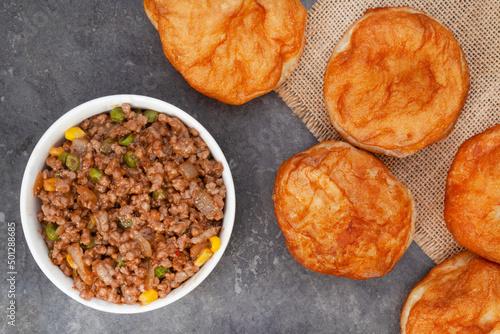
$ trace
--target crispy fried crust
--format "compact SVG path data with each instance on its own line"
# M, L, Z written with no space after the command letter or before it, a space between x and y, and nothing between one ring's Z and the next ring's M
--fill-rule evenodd
M273 89L282 83L298 64L305 42L306 10L299 0L217 0L208 2L167 0L144 0L146 13L159 32L165 55L173 65L183 76L193 88L206 95L229 104L242 104Z
M401 319L401 334L432 333L500 333L500 265L486 260L471 252L466 251L456 255L432 269L411 291L402 310Z
M456 154L448 174L446 188L444 214L446 225L458 244L471 250L487 259L500 263L500 125L497 125L469 139L462 144Z
M324 96L331 122L340 135L352 144L370 151L396 157L408 156L427 146L444 138L451 132L465 103L470 85L468 68L462 50L450 31L425 13L407 7L371 9L350 27L336 46L328 62L324 80Z
M296 260L306 268L321 273L358 279L364 279L383 276L392 270L412 241L416 216L415 203L409 190L394 177L382 162L370 154L357 149L346 143L335 141L324 141L282 163L276 177L273 195L275 213L279 225L285 237L287 247Z
M147 15L149 19L155 28L158 30L158 13L156 9L155 2L155 0L144 0L144 8Z

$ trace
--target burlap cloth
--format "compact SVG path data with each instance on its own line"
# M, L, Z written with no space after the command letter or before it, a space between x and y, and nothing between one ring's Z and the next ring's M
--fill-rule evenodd
M439 263L461 250L445 226L443 215L443 207L446 176L458 146L466 139L500 122L500 0L472 0L468 1L450 0L416 1L360 1L320 0L309 10L306 32L306 46L298 67L284 84L276 90L293 112L301 118L307 127L319 141L330 139L340 139L329 120L323 98L323 77L327 62L334 47L350 24L360 18L367 9L377 7L409 6L428 13L449 28L462 47L470 69L471 81L471 89L465 106L455 128L448 138L428 147L409 157L402 159L379 156L396 177L411 189L417 202L418 215L416 229L415 241L432 260Z

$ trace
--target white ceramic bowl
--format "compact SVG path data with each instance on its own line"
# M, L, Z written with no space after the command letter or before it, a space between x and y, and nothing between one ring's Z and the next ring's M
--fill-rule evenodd
M44 273L59 289L78 302L95 309L108 312L125 314L145 312L165 306L188 294L206 278L221 258L228 244L234 223L235 209L235 190L229 166L219 146L206 129L192 117L180 109L170 104L160 100L148 97L136 95L114 95L95 99L80 105L69 111L56 121L44 134L35 147L29 159L23 177L20 196L20 206L22 225L25 237L30 250L36 262ZM36 217L42 202L31 193L38 172L44 170L49 148L54 144L62 142L66 129L79 124L84 120L94 115L108 111L126 102L135 107L154 110L178 117L185 125L197 129L211 151L214 158L224 165L223 179L227 190L224 212L223 225L220 233L221 247L201 268L195 275L165 297L144 306L137 305L118 305L96 298L87 301L79 297L79 291L73 288L73 280L62 273L58 266L52 264L48 256L48 249L41 235L42 229Z

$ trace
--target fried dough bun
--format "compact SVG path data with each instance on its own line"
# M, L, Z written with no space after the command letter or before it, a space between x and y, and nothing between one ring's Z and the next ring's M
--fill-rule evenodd
M212 1L144 0L145 11L153 24L158 30L166 57L194 89L208 96L229 104L239 105L268 92L283 83L299 62L305 43L306 10L299 0L216 0Z
M372 155L343 142L331 140L320 143L303 152L295 155L281 165L276 177L273 195L275 213L279 225L285 237L288 250L299 263L310 270L320 273L357 279L364 279L383 276L392 270L409 246L413 238L416 218L415 202L409 190L391 174L383 162Z
M350 27L334 49L327 66L324 81L324 97L331 122L342 138L356 146L374 152L396 157L405 157L448 136L455 124L465 103L470 86L468 66L461 48L449 30L425 13L408 7L370 9Z
M459 148L448 173L445 196L444 215L446 225L458 244L494 262L500 263L500 124L499 124L465 141Z
M436 266L416 285L410 293L402 310L401 319L401 334L432 333L475 333L500 333L500 265L486 260L471 252L466 251L458 254Z

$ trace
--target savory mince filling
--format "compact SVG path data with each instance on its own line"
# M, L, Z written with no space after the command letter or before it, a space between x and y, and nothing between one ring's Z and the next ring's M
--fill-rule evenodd
M224 202L226 191L222 177L223 165L213 159L209 149L196 129L186 127L179 119L151 110L142 110L125 103L109 112L97 115L66 131L66 141L59 147L52 147L46 160L47 168L38 174L33 190L35 195L43 202L37 217L43 229L43 237L48 247L51 260L64 274L73 278L82 299L89 300L94 297L118 304L147 304L166 295L196 273L220 246L219 234L222 224Z

